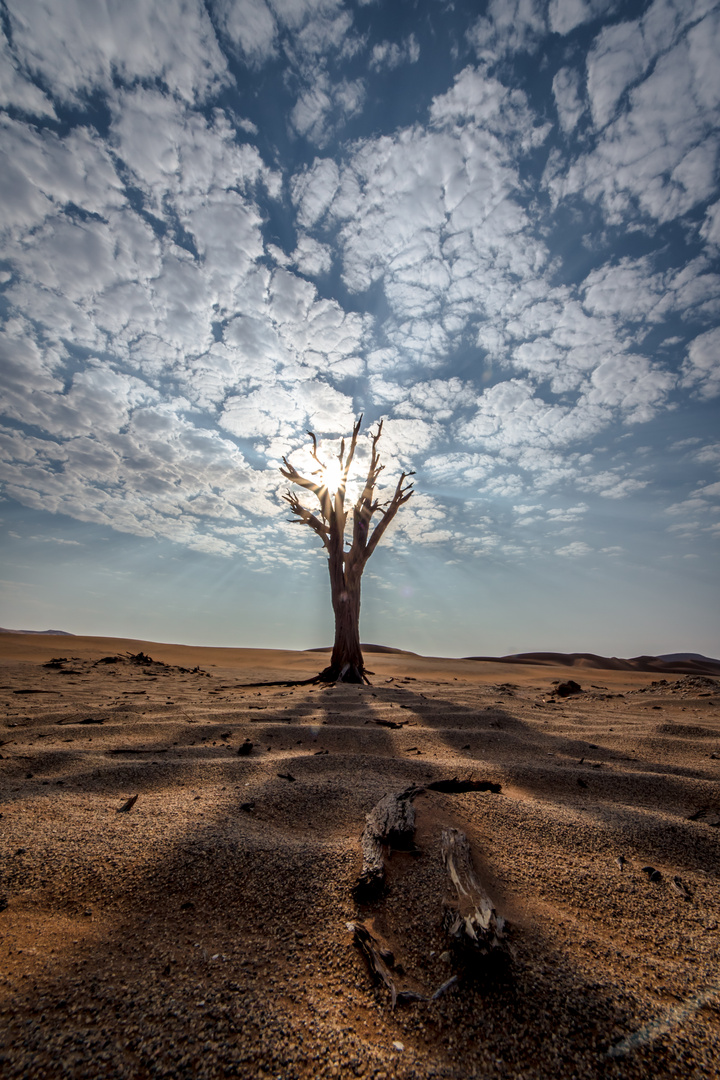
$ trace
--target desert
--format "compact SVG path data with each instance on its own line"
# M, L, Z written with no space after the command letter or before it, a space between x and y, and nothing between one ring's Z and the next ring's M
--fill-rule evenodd
M324 663L319 652L205 648L109 638L4 633L2 645L2 1002L2 1073L8 1077L630 1077L716 1077L720 1048L720 979L717 972L720 683L712 674L648 671L548 653L519 662L421 657L396 650L365 650L371 685L303 685ZM442 925L450 889L440 854L441 829L463 830L477 875L507 926L507 955L497 964L458 959ZM385 851L386 884L380 896L356 898L365 818L385 795L414 790L415 851ZM393 1000L350 930L360 922L384 944L397 986L413 986L424 1000ZM477 790L433 790L431 785L454 779ZM562 696L570 677L579 691Z

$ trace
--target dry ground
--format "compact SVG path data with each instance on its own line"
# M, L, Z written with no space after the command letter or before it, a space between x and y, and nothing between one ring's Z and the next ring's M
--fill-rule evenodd
M716 1077L720 1070L719 874L720 684L670 675L663 686L650 674L425 659L406 654L369 655L373 686L241 688L242 682L311 676L326 660L318 654L202 649L106 639L2 635L0 862L0 1072L6 1078L413 1077L483 1078ZM345 925L358 918L373 919L410 977L431 990L452 974L440 923L445 885L438 844L440 826L451 822L464 829L472 842L476 868L513 930L509 969L456 985L434 1003L391 1007L387 991L375 984ZM363 909L352 900L365 814L386 793L451 776L500 782L502 793L426 794L417 800L419 856L393 855L386 898ZM554 682L572 675L585 692L561 701L550 697ZM96 661L142 650L168 666ZM245 739L254 744L250 755L237 754ZM652 882L645 865L661 872Z

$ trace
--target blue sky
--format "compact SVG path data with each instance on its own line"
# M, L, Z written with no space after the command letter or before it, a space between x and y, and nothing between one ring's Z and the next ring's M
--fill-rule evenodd
M388 485L402 467L416 469L416 496L402 510L365 571L361 637L441 656L559 648L627 655L687 650L720 656L717 550L720 494L720 170L720 4L695 0L618 3L608 0L511 0L486 4L416 0L5 0L0 64L3 354L0 447L3 625L212 644L306 647L331 641L332 623L324 559L311 532L289 522L278 465L287 452L300 464L309 427L329 450L363 411L366 431L382 417Z

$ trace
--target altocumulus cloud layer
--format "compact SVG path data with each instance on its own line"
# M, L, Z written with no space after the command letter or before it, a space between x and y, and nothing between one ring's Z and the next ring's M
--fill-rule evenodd
M311 540L286 522L277 467L282 454L300 447L308 426L330 440L346 433L360 410L370 422L384 417L389 464L416 468L418 495L399 518L391 543L424 546L447 560L619 559L633 550L633 516L666 537L661 555L705 555L718 528L720 445L711 423L720 389L720 202L718 198L720 5L709 0L663 0L634 4L603 0L490 0L489 4L345 0L5 0L0 68L3 328L2 478L6 497L28 507L263 565L296 560Z

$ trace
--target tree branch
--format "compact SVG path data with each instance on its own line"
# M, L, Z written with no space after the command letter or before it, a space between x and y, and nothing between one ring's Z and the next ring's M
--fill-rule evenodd
M332 507L327 487L317 483L302 476L286 457L282 458L286 468L280 468L281 474L292 483L312 492L317 497L320 504L322 516L329 523L332 517ZM312 455L319 464L323 467L316 453L316 440L313 433L309 432L313 440L314 449Z
M410 499L414 491L412 482L403 487L404 481L409 477L414 475L414 470L407 473L403 472L398 481L395 492L386 509L382 509L383 516L374 529L368 542L365 555L366 559L370 557L385 531L400 507Z
M318 534L322 541L325 547L329 552L330 548L329 539L330 529L305 507L300 503L296 494L292 492L288 492L281 497L289 503L292 511L296 516L295 523L308 525Z

